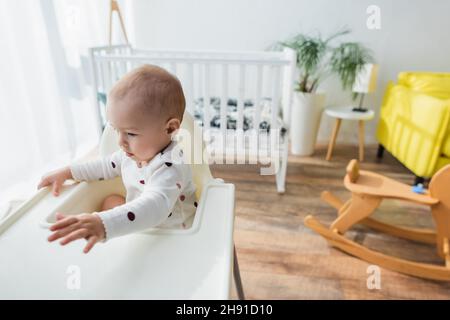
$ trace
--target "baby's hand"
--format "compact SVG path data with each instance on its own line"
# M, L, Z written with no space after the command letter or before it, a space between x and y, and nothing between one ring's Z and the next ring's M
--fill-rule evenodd
M50 185L52 185L52 191L54 196L58 196L59 195L59 191L61 187L65 180L69 179L73 179L69 166L64 168L60 169L50 172L42 177L40 182L38 186L38 189Z
M57 222L50 227L50 231L54 231L54 233L48 237L48 241L51 242L60 238L64 237L60 242L61 245L65 245L75 240L85 238L88 242L83 251L84 253L88 253L96 243L104 239L105 237L105 231L101 218L94 214L81 214L74 216L65 217L62 213L56 213Z

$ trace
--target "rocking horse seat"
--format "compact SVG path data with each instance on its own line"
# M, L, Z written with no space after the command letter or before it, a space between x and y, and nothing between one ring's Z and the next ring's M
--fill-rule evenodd
M419 204L430 205L437 204L439 200L431 197L428 193L423 194L419 194L412 191L411 186L401 183L373 172L360 170L359 173L359 179L354 183L352 183L348 174L344 179L344 185L349 191L361 194L364 194L386 198L391 198L412 201Z

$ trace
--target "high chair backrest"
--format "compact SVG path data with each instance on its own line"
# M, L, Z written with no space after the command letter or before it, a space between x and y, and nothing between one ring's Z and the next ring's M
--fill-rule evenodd
M199 127L194 121L194 119L189 112L185 111L182 123L180 128L189 132L190 136L188 140L183 134L179 143L184 152L184 159L190 163L192 170L194 183L197 189L196 192L197 199L200 199L203 189L213 178L211 174L207 157L206 147L203 139L202 132Z
M187 163L191 164L194 183L197 189L196 194L197 198L199 199L205 185L213 179L209 167L207 159L204 159L206 154L201 131L199 130L195 130L197 124L195 124L192 116L187 112L185 112L181 126L190 135L180 134L179 146L183 151L183 157ZM118 136L115 130L107 123L101 138L99 151L101 156L105 156L111 154L119 149L118 140Z

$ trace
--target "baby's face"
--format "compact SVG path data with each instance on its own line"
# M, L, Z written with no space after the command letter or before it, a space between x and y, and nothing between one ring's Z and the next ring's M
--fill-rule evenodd
M119 145L126 154L134 160L138 162L143 161L149 161L166 146L170 143L171 139L170 135L167 131L167 120L137 105L127 98L116 100L108 104L107 113L107 117L111 125L119 133Z

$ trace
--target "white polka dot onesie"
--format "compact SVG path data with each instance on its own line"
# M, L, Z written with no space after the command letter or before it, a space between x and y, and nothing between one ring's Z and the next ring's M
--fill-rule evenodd
M158 154L145 166L139 168L134 160L129 157L121 150L100 159L84 163L71 165L70 168L73 178L78 181L88 181L108 179L121 175L126 191L126 203L122 205L98 214L104 224L106 235L106 240L116 237L144 230L153 227L182 227L187 219L195 214L197 203L190 165L183 163L183 151L173 142Z

